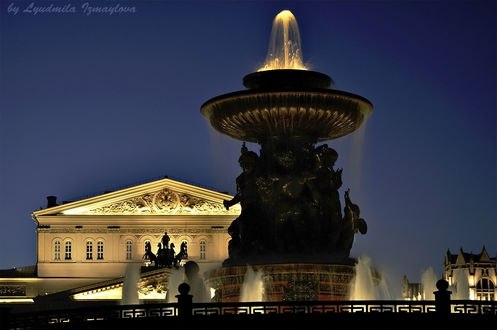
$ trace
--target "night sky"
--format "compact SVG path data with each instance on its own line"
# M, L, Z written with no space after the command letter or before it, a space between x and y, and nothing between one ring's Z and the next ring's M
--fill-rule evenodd
M332 76L337 88L369 98L375 109L361 129L348 136L325 142L340 153L336 167L343 167L342 206L344 190L351 188L351 199L359 205L369 233L355 236L352 257L368 256L389 277L393 287L399 286L402 274L417 282L429 266L440 276L446 250L479 253L484 245L492 257L497 254L496 133L496 50L497 4L493 1L174 1L143 0L31 1L0 0L0 208L0 269L36 264L36 229L30 213L46 206L46 195L57 195L59 202L72 201L168 176L175 179L214 190L234 193L241 142L215 132L200 113L200 105L214 96L243 89L243 76L256 70L265 60L273 18L284 8L292 11L300 27L304 61L312 69ZM89 8L118 5L134 9L134 13L90 13ZM39 7L71 5L75 13L36 12L29 4ZM258 152L258 145L248 144L249 148Z

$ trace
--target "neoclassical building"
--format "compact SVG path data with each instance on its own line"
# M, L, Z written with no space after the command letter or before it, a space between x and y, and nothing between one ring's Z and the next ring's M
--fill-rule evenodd
M188 248L188 259L197 262L201 272L219 266L228 256L227 247L229 239L227 228L240 212L240 206L236 205L226 210L222 201L233 196L166 178L159 180L77 201L58 204L54 195L47 198L47 207L32 213L37 229L37 262L35 267L0 271L0 301L29 301L35 297L63 292L72 299L121 299L126 273L133 266L149 265L142 274L140 285L140 299L164 299L168 281L174 269L158 269L148 260L144 260L145 246L149 243L154 254L166 231L177 252L184 241Z

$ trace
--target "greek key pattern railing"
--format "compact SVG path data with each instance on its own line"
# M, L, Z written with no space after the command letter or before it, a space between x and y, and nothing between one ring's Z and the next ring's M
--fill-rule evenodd
M436 312L436 306L434 301L407 301L389 300L375 301L368 300L366 301L358 301L298 302L261 302L218 304L209 303L201 304L193 304L192 315L216 315L239 314L273 314L296 313L354 313L358 312L363 313L383 312L398 313L432 313ZM452 301L451 306L451 313L460 314L490 314L497 315L497 302L493 301Z
M308 314L327 313L436 313L436 306L434 301L400 301L396 300L388 301L344 301L312 302L308 301L300 302L258 302L236 303L195 303L191 305L191 317L203 315L219 315L252 314L256 315L269 314L302 313ZM169 303L167 304L150 304L103 306L88 308L43 311L26 313L13 313L9 315L10 329L34 329L38 326L64 323L79 324L87 322L96 322L104 320L144 318L154 318L175 317L179 316L181 310L188 311L178 303ZM474 301L459 300L451 302L451 314L484 314L497 315L497 301Z
M40 325L46 325L64 323L68 323L79 324L87 322L96 322L106 320L121 319L152 318L178 316L178 304L147 304L145 305L122 305L75 309L43 311L31 313L11 314L10 319L11 328L16 329L35 329Z

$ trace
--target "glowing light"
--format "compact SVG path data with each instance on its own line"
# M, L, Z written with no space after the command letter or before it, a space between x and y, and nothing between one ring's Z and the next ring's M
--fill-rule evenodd
M3 303L34 303L34 300L30 298L22 298L16 299L11 298L8 298L4 299L0 299L0 304Z
M293 14L288 10L282 10L275 18L273 22L269 46L268 53L264 65L257 71L262 71L280 69L290 69L307 70L303 63L299 30L297 22Z
M73 295L71 299L78 300L122 300L123 294L123 288L120 284L120 286L107 288L103 288L95 290L78 293ZM145 292L138 291L138 300L165 300L167 294L163 291L157 291L156 289L152 289Z
M475 280L474 275L469 275L469 286L475 286Z
M73 295L72 299L77 300L121 300L122 298L122 287L115 287L117 288L112 288L108 289L91 291L87 292L84 292Z
M469 299L472 300L476 300L475 290L474 288L470 288L469 295Z

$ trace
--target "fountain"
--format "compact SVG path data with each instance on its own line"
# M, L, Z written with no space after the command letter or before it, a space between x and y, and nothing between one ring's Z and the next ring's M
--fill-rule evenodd
M350 284L350 289L348 299L351 300L372 300L385 299L384 295L379 291L381 287L379 284L381 280L381 277L377 270L372 266L370 258L366 256L358 257L355 269L355 273Z
M232 138L243 141L239 163L243 172L236 178L237 192L233 199L224 201L226 209L239 202L242 209L239 217L233 221L228 230L231 239L228 245L228 257L221 268L205 273L207 285L216 290L216 301L231 302L240 300L241 290L249 267L256 273L262 274L263 300L268 301L324 300L343 300L347 298L350 284L355 274L356 259L349 257L355 233L366 234L367 224L361 217L358 205L352 202L350 188L345 191L343 213L339 193L342 183L342 169L333 168L339 154L323 142L345 136L357 130L372 111L372 105L367 99L351 93L334 89L332 79L323 73L307 70L302 61L298 26L294 16L287 10L277 15L273 23L270 46L266 62L259 70L244 76L243 83L247 89L211 98L201 106L201 113L207 118L214 129ZM248 150L245 142L260 144L260 153Z
M423 298L422 296L420 300L434 300L435 298L433 292L437 291L436 284L438 278L435 273L432 267L428 267L423 273L421 279L423 290Z
M300 34L296 20L292 13L288 10L284 10L277 15L274 20L272 30L267 57L265 63L258 71L281 69L299 69L304 70L307 68L303 65L300 38Z
M252 302L263 301L264 291L263 273L260 271L254 271L252 267L248 266L245 274L242 287L241 286L240 301L243 302Z
M122 297L121 304L126 305L132 305L139 304L138 283L140 279L140 264L129 263L126 268L125 273L122 290Z
M453 299L456 300L465 300L469 299L469 286L468 277L464 269L459 268L454 270L454 277L452 285L450 286L450 290L452 290L453 294Z
M173 267L169 270L168 281L167 287L168 287L167 293L165 298L168 303L172 303L177 301L175 295L178 294L177 289L181 283L185 282L185 278L186 276L184 270L185 269L177 269Z

